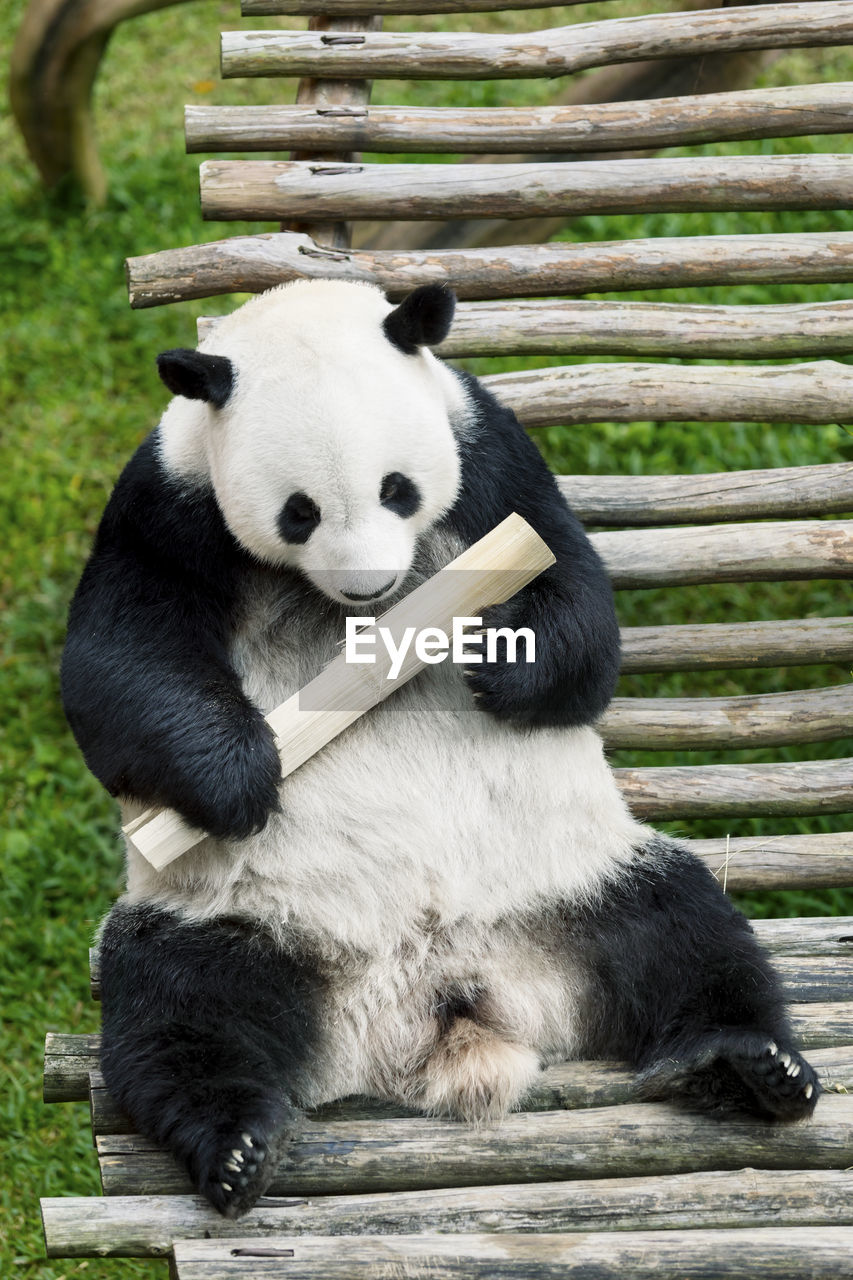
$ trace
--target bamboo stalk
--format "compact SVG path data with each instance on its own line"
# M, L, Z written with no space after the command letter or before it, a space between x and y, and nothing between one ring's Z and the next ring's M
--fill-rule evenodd
M808 1126L774 1126L748 1118L723 1121L681 1112L664 1104L627 1104L622 1106L510 1115L495 1129L478 1129L454 1122L419 1118L306 1123L268 1189L271 1195L317 1195L594 1178L647 1176L756 1166L768 1169L840 1168L853 1164L853 1096L826 1095ZM171 1156L146 1139L131 1135L110 1135L96 1139L105 1195L188 1193L191 1188L186 1175Z
M845 302L760 306L685 306L671 303L565 301L459 303L450 336L434 350L444 358L519 354L599 355L711 357L756 360L768 358L843 355L853 353L853 302ZM221 317L202 317L197 320L199 342L213 334Z
M681 237L574 244L560 243L461 250L326 250L304 235L277 233L243 236L129 258L126 264L131 307L138 308L237 291L258 292L291 279L334 279L375 282L395 302L416 287L431 283L449 284L463 300L590 292L750 283L853 282L853 232Z
M124 1256L129 1257L161 1256L178 1240L249 1238L259 1241L270 1235L344 1235L367 1231L383 1236L419 1232L469 1233L478 1231L535 1233L760 1227L770 1220L777 1227L850 1225L853 1177L850 1170L749 1170L536 1184L277 1200L265 1197L246 1218L234 1222L214 1213L199 1196L77 1197L43 1198L41 1205L48 1257Z
M532 528L518 516L513 514L378 619L375 628L384 627L393 634L397 645L407 628L437 627L449 634L455 617L480 616L485 608L506 601L556 560ZM363 668L348 662L345 653L338 656L314 680L265 717L276 737L285 778L368 710L408 681L427 665L411 646L397 676L390 678L390 659L377 649L377 660L367 676ZM146 811L123 829L129 844L159 870L199 842L203 835L172 810Z
M773 517L793 518L853 511L853 464L847 462L813 466L686 475L558 476L560 488L575 513L586 523L613 526L647 526L714 522ZM676 637L678 627L666 629ZM807 620L792 625L810 625Z
M435 153L574 153L695 145L705 142L848 132L853 124L853 83L778 87L630 102L626 101L527 108L458 108L376 107L328 112L302 106L218 106L189 104L184 110L187 152L306 150Z
M674 211L850 209L853 205L853 159L849 155L816 153L801 155L650 158L511 164L334 164L276 161L205 161L200 165L201 215L208 220L307 218L340 218L411 221L470 217L501 218Z
M761 4L741 8L678 12L613 19L518 34L462 32L418 33L375 33L356 43L325 42L317 33L297 31L235 31L222 33L221 62L223 77L310 75L452 80L564 76L593 67L665 57L706 55L745 50L845 44L853 38L853 15L846 0L811 0L807 3Z
M735 749L829 741L853 736L853 683L826 688L789 691L782 693L715 698L614 698L597 725L609 748L635 748L645 750L674 750Z

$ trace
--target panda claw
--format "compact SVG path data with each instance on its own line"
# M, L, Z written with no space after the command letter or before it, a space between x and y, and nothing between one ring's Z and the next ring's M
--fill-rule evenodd
M251 1149L254 1147L254 1143L250 1134L245 1132L241 1134L241 1140L243 1141L244 1145Z
M812 1096L814 1091L812 1083L808 1083L805 1088L804 1092L807 1099L810 1099Z
M225 1164L225 1169L231 1172L236 1173L240 1173L240 1166L234 1161L230 1161Z
M223 1181L220 1185L225 1191L230 1193L234 1189L231 1185Z
M231 1151L232 1158L239 1163L242 1163L245 1158L243 1152L236 1148Z
M782 1066L787 1069L791 1064L792 1059L789 1053L784 1052L779 1056L779 1060Z
M767 1050L771 1057L775 1057L778 1052L778 1047L774 1041L770 1041L767 1047Z

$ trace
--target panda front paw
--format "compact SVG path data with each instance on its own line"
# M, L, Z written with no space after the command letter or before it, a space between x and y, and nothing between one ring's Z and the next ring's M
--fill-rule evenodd
M273 734L262 719L246 732L218 744L218 749L208 750L187 779L186 786L169 802L193 824L217 838L244 839L261 831L272 813L280 812L281 765Z
M274 1176L277 1162L271 1144L257 1131L244 1131L225 1137L199 1179L199 1190L224 1217L238 1218L251 1209Z
M501 719L514 719L522 722L535 719L539 696L539 677L535 653L530 662L525 636L521 635L514 641L505 636L496 636L494 643L495 650L493 660L488 661L489 652L485 635L480 650L482 660L465 667L464 676L479 709ZM516 599L485 611L483 619L483 630L516 632L525 625Z

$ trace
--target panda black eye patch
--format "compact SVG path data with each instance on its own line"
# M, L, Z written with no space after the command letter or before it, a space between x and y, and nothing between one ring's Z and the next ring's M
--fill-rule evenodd
M317 504L302 491L290 495L279 514L277 525L279 533L284 541L297 544L305 543L320 522L321 512Z
M416 485L409 478L398 472L390 472L383 478L380 490L380 501L383 506L404 518L410 517L417 511L421 504L421 495Z

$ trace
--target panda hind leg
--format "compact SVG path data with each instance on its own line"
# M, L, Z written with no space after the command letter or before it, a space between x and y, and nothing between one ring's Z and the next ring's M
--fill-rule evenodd
M697 1111L726 1115L747 1114L783 1122L811 1115L821 1091L815 1072L794 1045L780 980L745 918L733 906L709 871L686 847L658 834L639 850L632 866L610 885L593 908L575 915L569 935L579 969L588 963L589 997L586 1023L591 1033L585 1049L589 1056L625 1058L638 1069L638 1084L645 1098L673 1101Z
M792 1047L784 1049L760 1029L724 1028L699 1035L689 1052L680 1051L678 1056L663 1057L640 1073L637 1083L641 1096L648 1100L669 1100L680 1103L692 1110L727 1115L743 1113L780 1121L790 1121L808 1117L813 1111L821 1091L816 1073L807 1060Z
M255 929L234 921L187 922L159 908L118 904L108 918L100 943L103 1036L102 1066L107 1088L143 1133L170 1150L185 1167L195 1188L222 1214L233 1219L248 1211L270 1183L302 1117L297 1102L313 1057L312 1029L317 1028L320 985L315 968L283 952Z

